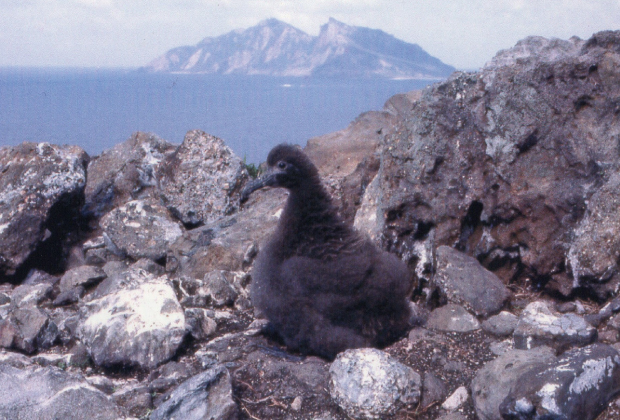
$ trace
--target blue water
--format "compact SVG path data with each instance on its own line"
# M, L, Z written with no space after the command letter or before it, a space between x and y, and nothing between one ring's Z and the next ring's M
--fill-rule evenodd
M394 94L422 88L430 82L422 81L350 80L194 75L149 74L125 70L92 70L0 69L0 145L13 145L26 141L80 145L91 155L96 155L127 139L135 131L152 132L173 143L181 143L187 130L200 129L221 138L241 157L255 163L263 162L270 148L279 143L286 142L304 145L309 138L343 129L362 112L381 109L388 98Z

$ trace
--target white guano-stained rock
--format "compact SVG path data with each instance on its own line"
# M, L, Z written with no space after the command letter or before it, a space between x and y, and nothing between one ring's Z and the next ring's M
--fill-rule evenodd
M330 369L330 393L335 402L346 411L349 416L358 419L380 419L392 414L402 407L415 404L419 401L420 395L421 378L419 374L392 358L386 353L377 349L365 348L344 351L336 358Z
M519 386L513 388L500 406L500 412L503 418L552 419L570 419L593 420L606 408L609 402L620 390L620 354L610 346L598 343L586 347L569 350L554 362L540 368L526 372L518 380Z
M145 369L151 369L172 357L181 343L185 334L185 316L167 276L156 277L142 270L131 269L121 275L103 282L95 293L95 298L81 307L82 319L78 333L96 364L104 366L123 365L138 366ZM101 296L97 293L101 288Z
M560 351L568 346L583 346L591 343L596 339L597 331L594 327L586 322L584 318L573 313L560 315L551 311L546 303L541 301L537 301L529 304L522 313L514 333L514 346L518 349L529 349L542 345L548 345Z
M187 133L183 142L172 155L168 156L160 165L158 175L161 197L168 208L183 223L191 225L205 224L213 221L236 210L239 197L239 192L248 175L242 162L222 140L198 130L194 130Z
M146 258L157 260L163 258L171 244L181 236L183 232L178 222L172 220L166 208L151 202L140 200L134 200L108 213L101 219L100 224L103 229L108 240L108 247L113 252L128 255L135 259Z

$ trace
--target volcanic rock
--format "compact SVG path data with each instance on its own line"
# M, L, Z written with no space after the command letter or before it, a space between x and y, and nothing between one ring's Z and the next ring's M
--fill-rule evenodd
M529 304L522 313L514 333L514 346L518 349L530 349L537 346L546 345L553 347L560 351L572 346L583 346L591 343L596 339L597 330L589 324L581 317L573 313L564 314L560 316L552 312L544 301L536 301Z
M466 332L476 330L480 328L480 324L477 319L460 305L452 304L448 304L432 311L428 319L426 327L442 331Z
M158 174L159 186L162 200L171 212L186 225L194 226L211 222L236 211L239 198L239 193L248 176L243 163L222 140L198 130L194 130L187 133L183 142L176 150L161 163Z
M519 378L519 386L512 389L500 406L500 412L505 419L532 419L557 418L593 420L606 408L609 402L620 390L620 356L616 350L609 346L601 344L595 344L584 348L569 350L554 362L543 368L526 372Z
M187 380L165 396L162 403L155 409L149 418L151 420L164 420L176 418L187 420L200 420L206 418L216 420L232 420L237 418L237 407L233 398L231 380L227 369L222 366L216 366Z
M496 275L482 267L476 259L446 246L439 246L436 251L436 272L434 281L442 294L446 295L450 302L463 305L477 315L486 317L499 311L511 294Z
M471 384L471 391L477 416L482 420L501 420L499 409L500 405L513 389L517 389L524 385L520 380L523 374L530 371L540 370L546 365L556 360L553 350L548 347L538 347L532 350L509 350L485 365L479 371Z
M136 132L128 140L115 146L111 149L104 151L98 156L92 159L88 166L88 177L85 189L85 210L98 218L112 209L134 199L146 198L152 195L157 183L155 175L163 159L175 150L176 146L150 133Z
M361 349L346 350L337 356L330 369L330 391L333 399L353 418L376 419L392 414L399 409L418 402L421 394L420 390L421 382L420 375L408 367L391 358L385 353L376 349L365 348Z
M573 38L567 41L531 37L519 42L514 48L501 52L478 73L456 73L446 81L426 88L407 114L400 118L393 133L386 136L381 148L381 166L378 176L378 219L385 246L404 255L432 235L435 244L453 246L480 260L505 282L532 279L533 283L569 295L577 285L588 287L603 297L614 290L618 277L615 273L615 242L604 243L606 250L594 259L587 255L577 256L590 240L606 229L615 233L613 197L615 175L620 169L617 151L617 99L620 95L620 31L596 33L588 42ZM571 246L573 250L574 272L569 257Z
M82 420L86 418L96 420L116 420L121 417L121 410L103 393L90 385L80 376L71 374L55 367L39 368L40 369L25 368L21 369L0 363L0 417L14 420L45 419Z
M104 231L104 238L108 240L107 246L110 251L123 255L127 255L135 259L148 258L155 261L163 259L166 255L169 248L183 233L180 224L170 217L167 209L155 203L139 200L134 200L109 212L101 219L100 224Z
M47 143L23 143L17 146L0 148L0 275L13 275L17 269L43 241L61 241L65 238L58 238L59 220L49 221L50 217L68 216L65 214L57 214L63 206L70 205L72 200L76 200L83 191L86 181L86 165L89 157L80 147L51 145Z
M99 285L89 300L81 303L81 320L77 334L87 347L94 362L101 366L113 366L117 365L138 366L144 369L152 369L172 357L180 345L185 334L185 320L184 313L178 302L170 282L167 276L156 277L142 270L132 268L120 275L108 278Z

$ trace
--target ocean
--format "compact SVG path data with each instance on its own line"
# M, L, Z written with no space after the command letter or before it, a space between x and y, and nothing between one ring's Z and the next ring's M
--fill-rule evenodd
M151 132L172 143L181 143L187 130L199 129L223 139L235 152L249 163L261 163L273 145L283 142L305 145L308 139L345 128L362 112L381 109L388 98L395 94L423 88L432 82L415 80L330 79L172 74L152 74L131 70L46 69L0 68L0 146L18 144L24 141L79 145L93 156L127 139L135 131Z

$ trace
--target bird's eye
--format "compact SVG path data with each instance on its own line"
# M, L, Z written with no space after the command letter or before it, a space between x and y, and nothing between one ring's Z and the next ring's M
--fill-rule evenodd
M277 167L281 169L285 169L286 167L286 162L282 161L280 161L279 163L278 161Z

